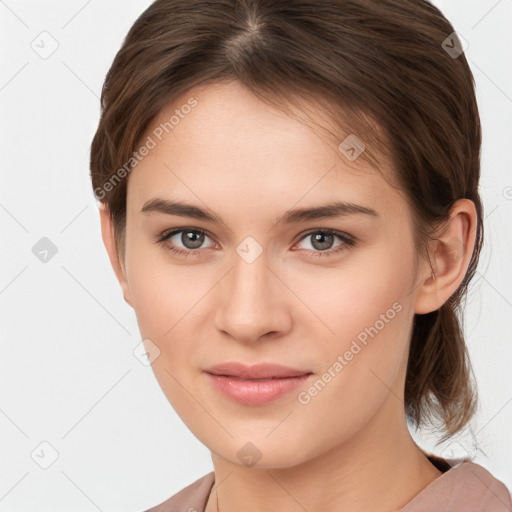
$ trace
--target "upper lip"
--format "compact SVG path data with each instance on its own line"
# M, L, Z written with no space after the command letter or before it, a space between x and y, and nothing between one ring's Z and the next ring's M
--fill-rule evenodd
M277 364L267 363L257 364L249 366L238 362L226 362L207 368L205 372L216 375L232 376L242 379L253 379L276 378L293 377L302 376L313 372L292 368Z

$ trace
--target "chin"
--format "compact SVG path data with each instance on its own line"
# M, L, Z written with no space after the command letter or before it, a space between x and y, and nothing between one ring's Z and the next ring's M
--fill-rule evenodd
M214 446L206 442L202 441L210 450L220 457L234 465L251 469L283 469L295 467L307 461L316 455L304 450L305 446L311 449L310 442L297 439L295 443L290 439L276 437L272 440L268 439L261 439L261 433L253 437L254 441L250 441L250 437L242 436L237 436L221 446Z

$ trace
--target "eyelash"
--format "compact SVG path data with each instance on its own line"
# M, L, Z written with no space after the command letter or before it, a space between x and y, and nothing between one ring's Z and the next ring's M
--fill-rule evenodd
M332 235L339 238L343 243L336 248L323 251L309 251L316 257L323 257L336 255L355 246L356 244L356 239L350 235L345 233L330 229L316 229L304 234L297 243L305 239L309 236L320 233L326 235ZM197 255L202 249L188 250L180 249L173 246L170 246L164 243L176 234L184 232L192 232L201 235L205 234L205 235L209 236L204 230L192 228L182 228L164 232L156 237L156 241L166 249L173 253L186 258L190 255ZM307 249L301 249L307 251Z

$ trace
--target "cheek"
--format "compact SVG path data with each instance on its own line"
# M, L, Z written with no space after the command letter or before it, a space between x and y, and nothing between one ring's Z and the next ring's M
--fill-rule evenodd
M331 339L340 350L361 332L377 323L377 327L382 327L382 321L385 321L386 330L390 332L389 326L394 322L396 329L400 323L395 321L397 309L405 309L412 300L411 285L414 281L415 270L411 254L405 256L403 247L398 252L392 244L361 255L357 254L340 263L337 268L313 268L301 277L288 275L288 279L294 281L294 291L303 301L314 316L309 315L314 321L311 326L326 339Z
M410 310L396 289L382 288L379 294L369 287L374 292L365 294L358 290L357 298L370 300L358 304L346 299L343 294L337 294L342 307L335 310L331 307L330 316L325 318L336 333L322 336L316 351L316 365L318 377L309 388L304 389L299 399L295 419L301 430L301 438L318 437L319 446L311 446L312 451L327 449L341 440L350 438L372 419L389 399L399 408L403 407L403 391L402 380L406 369L409 325L411 320ZM319 429L324 433L319 436ZM322 424L319 428L319 417Z
M164 366L169 372L174 373L173 366L179 363L193 344L192 334L197 338L200 333L185 329L196 313L196 308L200 306L200 300L204 293L204 284L194 274L193 266L172 265L165 259L166 255L164 250L150 245L147 241L142 240L138 243L135 234L127 244L126 261L127 279L141 337L149 340L156 345L160 353L152 365L158 379L170 379L169 375L163 371Z
M317 317L307 328L310 332L307 338L323 340L315 348L318 358L317 373L328 372L322 380L327 382L321 393L325 398L315 399L319 407L323 405L331 407L333 402L349 407L353 404L362 415L365 407L376 407L385 397L403 370L406 363L409 332L413 314L412 305L411 283L414 279L414 267L411 255L406 257L401 249L401 258L391 247L355 265L337 269L316 280L316 288L303 286L300 293L312 311L319 312L320 322Z
M205 279L206 275L199 265L184 264L180 265L172 262L171 257L164 248L135 234L127 240L126 264L128 282L135 310L140 323L141 332L144 336L162 338L189 310L193 315L193 309L198 303L204 293L206 284ZM169 331L168 336L174 331Z
M159 355L152 362L152 369L159 384L168 401L187 424L205 412L190 397L190 393L194 396L198 395L196 388L196 379L199 375L199 365L196 360L197 342L208 337L202 331L204 324L205 293L213 286L216 280L208 281L211 276L200 270L200 266L172 264L165 260L165 252L157 250L145 250L133 247L127 267L128 279L134 307L140 332L143 339L148 339L159 349ZM197 375L192 374L197 370Z

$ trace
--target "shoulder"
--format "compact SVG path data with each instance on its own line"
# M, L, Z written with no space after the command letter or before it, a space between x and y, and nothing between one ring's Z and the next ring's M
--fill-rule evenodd
M212 471L197 480L181 490L163 502L145 511L146 512L174 512L179 510L181 512L204 512L207 500L214 483L214 472Z
M486 469L478 464L468 460L462 463L458 467L458 472L453 474L456 478L455 482L459 489L464 492L473 503L475 510L492 512L497 511L512 511L512 502L510 493L505 484L496 478Z
M445 459L452 467L435 480L414 498L403 508L401 512L410 512L441 509L445 512L454 512L463 510L467 512L512 512L512 502L511 495L505 484L496 478L482 466L468 459L462 460L454 460Z

